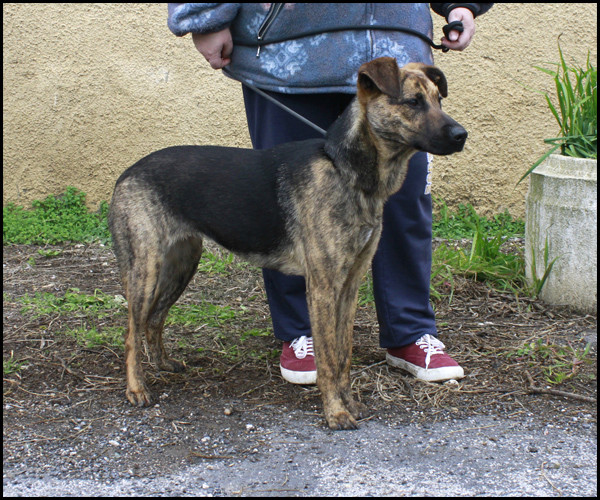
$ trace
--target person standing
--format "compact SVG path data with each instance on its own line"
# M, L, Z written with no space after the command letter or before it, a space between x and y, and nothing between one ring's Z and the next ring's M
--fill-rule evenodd
M384 56L394 57L400 67L410 62L433 64L432 48L422 38L392 27L416 30L431 39L434 32L430 8L449 22L462 21L463 31L452 30L441 42L451 50L463 50L471 43L475 30L474 19L490 9L493 4L473 3L464 4L364 3L224 3L220 4L168 4L168 27L177 37L191 33L196 48L215 70L222 70L228 77L257 87L323 129L327 129L344 110L356 94L356 70L362 63ZM389 364L406 370L422 380L435 381L462 378L465 370L445 352L445 345L438 340L434 313L429 298L432 246L431 155L419 151L411 160L404 185L387 203L384 210L382 235L372 266L374 295L380 331L380 347L387 349L386 358ZM275 270L263 269L263 275L275 336L283 342L279 366L284 379L295 384L315 384L317 375L303 277L285 275ZM255 149L267 149L282 143L320 137L319 133L248 87L242 86L250 138ZM260 47L256 43L274 41Z

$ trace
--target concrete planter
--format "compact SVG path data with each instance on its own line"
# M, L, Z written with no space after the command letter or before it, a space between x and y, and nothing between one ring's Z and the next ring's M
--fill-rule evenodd
M568 305L582 311L597 312L597 161L551 154L531 175L526 204L525 254L527 278L532 283L532 251L535 256L537 278L541 278L544 273L544 249L547 240L549 251L548 263L558 257L540 295L541 299L550 304Z

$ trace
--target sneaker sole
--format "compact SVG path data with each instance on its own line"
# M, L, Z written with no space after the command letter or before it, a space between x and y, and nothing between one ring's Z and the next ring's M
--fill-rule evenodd
M405 370L421 380L433 382L454 379L459 379L464 377L464 371L462 367L457 366L429 369L422 368L406 361L400 358L396 358L388 353L386 355L386 360L389 365Z
M280 365L281 374L284 379L289 382L294 384L307 385L312 385L316 384L317 376L317 371L310 371L302 372L289 370L285 368Z

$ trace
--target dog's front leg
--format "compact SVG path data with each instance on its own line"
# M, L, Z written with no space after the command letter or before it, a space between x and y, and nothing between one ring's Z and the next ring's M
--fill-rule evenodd
M364 418L368 415L368 409L364 404L356 400L352 395L350 373L353 338L355 316L358 298L358 289L360 284L360 280L364 273L362 273L362 266L358 269L354 269L348 276L341 292L338 307L337 305L336 336L341 341L342 345L347 346L348 356L344 359L345 364L340 367L340 394L343 402L346 408L352 415L357 420Z
M315 353L317 369L317 384L321 392L326 420L332 430L357 429L357 423L352 413L355 408L348 408L345 401L351 401L349 378L349 371L352 347L352 336L345 333L340 336L338 328L341 284L335 282L340 278L333 273L326 273L330 275L308 275L307 280L307 296Z

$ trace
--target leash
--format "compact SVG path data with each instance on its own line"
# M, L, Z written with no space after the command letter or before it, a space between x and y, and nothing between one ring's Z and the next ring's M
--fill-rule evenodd
M326 131L309 120L282 103L275 98L251 84L242 80L241 82L243 85L260 95L288 113L315 130L325 137Z
M356 30L375 30L403 32L420 38L433 48L444 52L448 52L449 48L441 44L436 44L426 35L414 29L403 27L384 25L372 25L366 26L353 25L349 26L342 26L326 29L316 29L292 36L283 36L274 39L266 40L259 38L256 42L250 43L241 42L233 40L234 45L238 45L259 48L266 45L288 41L311 36L334 32ZM447 39L451 30L455 30L461 33L465 30L461 21L453 21L442 28ZM259 52L257 52L257 57L259 56Z
M427 36L413 29L400 27L380 25L374 26L345 26L323 30L316 30L307 32L291 37L284 37L268 41L260 40L253 44L239 43L234 42L234 45L251 46L256 46L260 49L262 46L319 34L330 32L371 29L374 30L401 31L418 37L428 43L432 48L448 52L449 48L442 45L437 45ZM275 98L253 85L244 81L240 81L243 85L250 89L315 130L325 137L326 131L279 101ZM443 27L444 35L448 38L450 31L455 30L461 33L465 30L461 21L453 21Z

